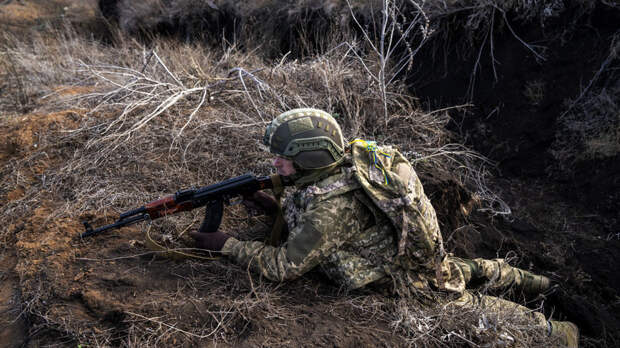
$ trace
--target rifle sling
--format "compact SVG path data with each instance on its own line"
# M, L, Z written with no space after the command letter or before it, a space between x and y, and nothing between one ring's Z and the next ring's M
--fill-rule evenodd
M270 234L265 243L272 246L279 246L283 241L282 239L285 225L285 221L283 215L281 204L281 198L284 191L284 186L281 179L280 175L271 175L272 184L273 184L272 190L277 203L277 211L272 229Z

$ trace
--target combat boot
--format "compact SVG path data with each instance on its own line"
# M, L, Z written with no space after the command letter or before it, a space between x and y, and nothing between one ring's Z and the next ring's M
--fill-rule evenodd
M579 331L577 327L574 323L566 321L549 321L550 327L550 332L549 336L554 340L558 347L567 348L578 348L579 338Z

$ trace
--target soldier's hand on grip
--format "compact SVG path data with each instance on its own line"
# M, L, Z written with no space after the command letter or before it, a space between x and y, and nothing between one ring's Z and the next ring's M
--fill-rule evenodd
M217 232L207 233L194 232L190 232L190 237L194 238L197 248L203 249L211 251L221 251L225 243L230 237L228 234L218 231Z
M270 195L264 192L260 191L256 191L251 195L244 196L242 203L244 205L251 215L257 215L263 213L269 215L276 214L278 206L276 200Z

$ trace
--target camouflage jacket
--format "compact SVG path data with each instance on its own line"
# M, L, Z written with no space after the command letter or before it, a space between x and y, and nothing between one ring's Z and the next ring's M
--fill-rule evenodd
M279 281L294 279L317 267L332 280L348 289L356 289L376 281L389 281L399 288L396 292L405 296L415 296L422 290L437 288L437 282L433 275L409 269L405 270L395 265L393 261L398 249L394 227L387 216L372 202L354 176L352 168L343 166L338 173L314 184L300 189L286 199L283 205L285 219L289 228L288 240L278 248L255 241L241 241L230 237L221 251L237 263L246 266L269 279ZM443 289L452 292L461 292L465 289L464 277L459 269L447 257L441 264ZM428 204L431 210L430 202L427 198L423 203Z
M396 252L393 228L387 219L371 203L347 167L342 167L339 173L331 176L319 182L296 191L285 200L283 205L284 215L289 228L288 240L281 247L273 247L257 241L240 241L231 237L226 243L222 251L236 262L243 265L249 265L251 269L272 280L279 281L294 279L317 267L331 279L349 289L356 289L387 276L385 266L389 264L389 260Z

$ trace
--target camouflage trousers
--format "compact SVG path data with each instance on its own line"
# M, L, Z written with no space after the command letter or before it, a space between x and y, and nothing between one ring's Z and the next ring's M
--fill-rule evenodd
M472 259L467 259L455 257L449 257L449 260L459 266L464 276L467 288L481 287L488 290L495 291L510 291L517 295L537 295L545 291L550 285L547 278L533 274L530 272L511 266L506 263L504 259L497 259L489 260L480 258Z
M509 265L502 259L496 259L490 260L479 258L473 260L453 257L449 259L457 264L463 272L468 288L479 286L490 290L503 291L515 290L533 294L543 290L537 279L541 278L529 272ZM496 297L482 294L468 290L464 290L460 297L450 301L449 305L456 306L465 310L478 308L491 309L493 313L501 315L518 315L527 319L531 324L544 332L548 331L548 324L544 314L536 311L514 302Z

